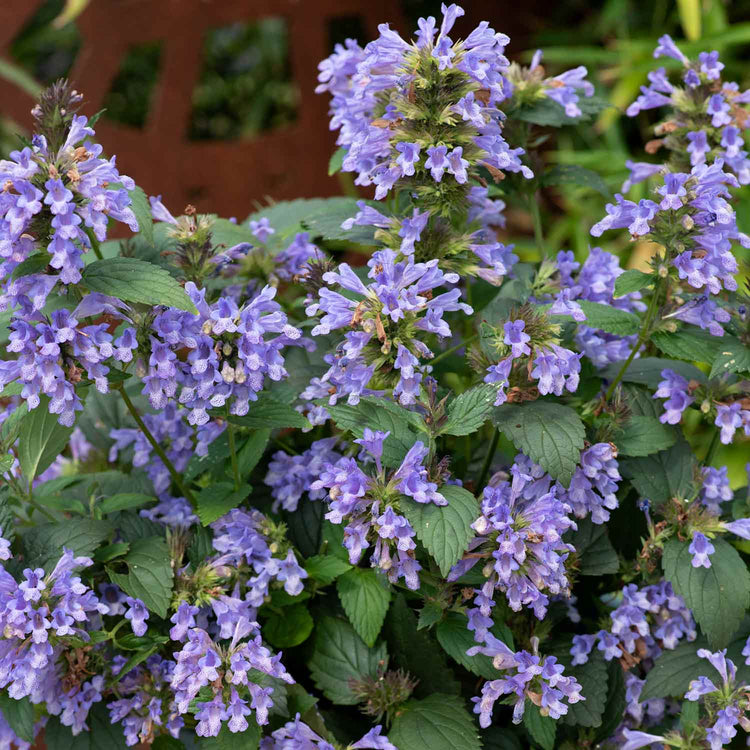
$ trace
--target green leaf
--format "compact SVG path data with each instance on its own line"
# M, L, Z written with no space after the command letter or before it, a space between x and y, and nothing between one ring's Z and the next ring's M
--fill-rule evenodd
M324 585L328 585L352 568L349 563L333 555L315 555L305 560L304 565L305 569L310 577Z
M197 310L180 284L165 270L151 263L134 258L116 257L92 262L83 270L81 283L91 291L113 296L125 301L150 305L166 305L197 314Z
M89 519L75 519L37 525L28 530L23 537L23 543L26 554L25 563L31 568L41 567L50 572L62 555L63 547L69 548L78 556L91 556L96 548L112 533L113 527L109 522Z
M204 527L220 518L243 502L250 494L252 487L246 484L242 485L236 491L232 482L215 482L202 489L196 498L197 507L196 512Z
M586 316L585 325L617 335L623 336L632 335L638 333L641 323L640 318L634 314L612 306L584 300L578 301Z
M74 736L69 727L62 725L57 717L50 717L45 727L44 740L47 750L126 750L125 738L123 733L121 724L111 722L105 703L96 703L89 711L86 720L89 730Z
M185 750L185 745L179 740L169 735L161 734L154 738L154 740L151 744L151 750Z
M619 568L619 561L616 553L609 539L606 524L594 524L588 517L577 521L578 530L566 532L565 539L575 547L579 562L579 575L590 576L604 575L616 573Z
M374 239L373 227L356 225L349 229L343 229L341 225L344 221L355 216L360 210L357 204L360 199L354 198L337 197L327 199L324 206L319 210L313 212L306 217L303 223L313 237L328 241L339 241L375 247L378 243ZM383 207L371 201L365 201L366 204Z
M649 357L641 357L632 361L622 378L623 382L637 383L655 390L663 377L660 373L665 369L670 369L690 380L696 380L701 383L706 382L706 377L697 367L684 361ZM615 362L606 369L604 375L611 380L616 376L622 366L622 362Z
M321 549L324 503L307 501L300 504L295 512L284 512L283 516L288 528L289 538L303 557L308 558L317 554ZM347 550L342 550L347 562L348 558Z
M190 459L184 473L184 480L189 481L206 472L211 472L212 476L220 477L224 476L225 461L230 456L230 451L227 431L225 430L214 440L209 444L205 455L200 455L194 454Z
M266 393L260 393L257 401L250 403L248 414L243 416L231 415L227 417L228 421L239 426L254 429L301 428L310 427L308 420L291 406L278 401Z
M451 568L461 557L474 533L470 525L479 517L479 504L475 497L464 488L453 485L444 485L439 491L449 503L444 506L438 506L432 503L418 503L403 495L400 502L402 511L415 531L417 536L436 561L443 576L447 575Z
M511 116L515 119L543 126L560 127L567 125L573 125L590 120L611 105L603 98L596 96L590 97L580 97L578 105L581 112L580 116L573 118L567 116L563 107L546 96L531 104L515 109Z
M700 636L696 641L680 643L675 649L663 651L649 671L640 698L641 702L654 698L663 698L674 696L681 698L688 689L690 682L702 675L706 675L707 661L697 656L697 650L708 647L706 639ZM747 628L743 626L738 637L727 647L727 656L737 667L737 682L745 685L750 679L750 666L745 665L745 657L741 654L749 634Z
M133 512L127 511L119 513L115 521L120 537L125 541L131 542L146 537L164 535L164 526L156 523Z
M120 561L127 566L128 572L124 574L108 569L110 580L119 586L130 596L141 599L148 609L164 619L167 615L173 586L173 572L170 562L170 556L166 541L162 537L154 536L144 539L132 540L130 552Z
M633 415L622 429L616 434L614 441L620 455L637 457L649 455L671 447L677 441L678 433L673 426L662 424L656 417Z
M338 578L337 583L337 589L344 611L358 634L368 646L373 646L379 634L389 606L391 595L390 588L380 580L374 569L353 568Z
M347 153L347 149L343 147L339 147L332 155L329 161L328 170L328 175L331 176L340 171L342 166L343 160Z
M481 745L476 726L462 699L456 696L440 693L436 693L421 700L410 700L399 709L388 733L389 741L401 750L435 750L439 749L462 750L481 750Z
M709 333L693 327L688 327L674 333L659 331L652 333L650 340L655 344L657 348L669 357L688 361L713 362L721 346L721 338L713 336Z
M304 642L311 635L314 625L313 619L304 604L297 604L285 607L278 612L271 613L263 625L263 637L272 645L277 648L292 648Z
M608 673L607 664L600 652L593 652L586 664L573 666L566 661L560 660L566 667L565 674L571 676L581 684L581 693L587 699L570 705L568 713L561 717L561 723L571 726L596 727L600 726L606 706Z
M350 624L342 619L325 616L318 621L316 628L314 650L308 662L312 678L317 688L334 703L341 705L355 705L360 701L349 686L349 680L356 680L366 677L377 678L379 668L385 669L387 662L387 653L383 643L375 648L369 648L356 633Z
M126 542L117 542L98 549L95 553L93 558L95 562L104 563L127 554L130 548L130 543Z
M154 240L153 219L149 201L143 189L137 186L133 190L127 191L131 201L131 207L138 222L140 232L144 240L153 246Z
M711 566L694 568L691 563L692 555L689 551L689 541L682 542L675 538L670 539L665 546L662 561L665 577L671 582L675 592L683 597L687 606L692 610L694 618L714 649L725 647L737 629L750 603L750 575L744 562L735 548L719 536L712 540L715 551L710 557Z
M482 738L484 750L524 750L524 747L519 737L512 730L495 726L492 726L482 732Z
M435 634L441 646L449 656L466 669L478 676L491 680L499 678L499 672L493 665L492 657L481 654L469 656L465 653L477 644L474 639L473 634L467 627L468 619L466 615L456 612L448 612L445 617L436 627Z
M24 401L14 409L0 426L0 446L4 451L8 451L13 446L17 439L26 418L30 413L26 402ZM43 407L39 406L37 410Z
M690 447L684 439L680 438L673 446L666 450L643 457L630 458L620 461L620 468L623 475L628 478L641 497L647 497L654 503L659 505L675 497L684 497L692 482L695 459Z
M602 716L602 720L597 730L596 736L597 740L603 740L611 737L621 722L626 705L626 687L623 669L618 660L614 659L608 665L607 685L608 685L606 704Z
M542 716L539 708L532 703L529 699L526 699L523 720L524 725L534 741L544 750L554 750L555 746L556 724L555 720L547 716Z
M247 477L259 462L263 455L270 439L271 429L260 429L254 431L242 446L238 452L237 456L239 472L241 477Z
M227 724L223 724L221 730L217 736L213 737L204 737L198 738L196 743L201 750L258 750L262 732L253 717L249 717L248 728L244 731L240 733L232 733L229 729Z
M74 428L59 425L57 416L49 411L49 399L43 395L39 405L28 413L21 423L19 434L18 459L24 476L30 484L34 478L46 470L66 446Z
M396 594L387 616L383 632L388 644L388 650L397 665L419 680L414 693L416 697L423 697L432 693L435 685L439 685L442 693L460 694L460 686L448 665L446 657L435 638L427 631L417 629L417 618L408 605L403 594Z
M614 289L614 298L622 297L628 294L639 291L654 283L654 275L635 269L630 269L625 271L616 278Z
M98 503L99 510L104 514L139 507L156 502L156 498L154 496L137 493L120 493L105 498Z
M738 339L728 335L718 338L718 345L710 375L711 379L727 373L746 373L750 372L750 348L744 344Z
M505 404L495 409L492 418L498 428L503 432L519 451L525 454L566 487L569 485L580 458L580 453L584 447L585 429L583 423L577 413L571 408L558 403L542 401L534 401L523 404Z
M0 694L0 711L5 720L19 739L31 743L34 741L34 711L33 706L27 698L23 698L18 700L12 698L4 692Z
M418 619L417 629L421 630L430 628L442 620L445 612L444 608L435 602L426 602L425 604L419 612Z
M415 413L409 412L398 405L384 399L368 397L361 399L358 405L339 404L326 407L335 423L340 429L349 431L359 438L363 436L364 428L368 427L374 430L389 431L390 435L384 440L382 462L389 467L398 467L408 451L419 438L427 443L428 437L427 433L419 434L417 420L422 421Z
M565 185L569 184L588 188L597 192L605 198L611 198L611 192L602 178L597 172L578 165L570 164L559 164L543 173L540 181L543 186L556 185Z
M438 434L461 436L472 434L482 427L492 411L497 394L497 388L490 384L481 384L470 389L459 395L449 403L447 410L447 420L438 431Z
M17 265L14 269L10 276L10 280L15 280L19 278L43 272L47 267L51 258L50 254L45 250L33 254Z

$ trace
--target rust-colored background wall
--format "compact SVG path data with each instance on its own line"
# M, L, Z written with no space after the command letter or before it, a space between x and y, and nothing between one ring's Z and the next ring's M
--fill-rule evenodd
M328 160L334 149L335 134L328 130L327 97L314 94L318 62L331 52L335 29L355 21L365 41L376 36L378 23L387 21L407 35L417 13L439 11L439 3L359 0L91 0L75 22L81 39L68 77L85 96L85 112L90 115L101 109L128 52L136 45L152 42L161 44L159 70L142 127L135 128L103 117L96 123L97 137L108 153L117 155L119 169L133 177L149 194L163 193L165 202L177 212L190 202L203 211L244 218L258 201L336 194L339 190L338 180L327 176ZM218 140L191 138L189 133L197 82L201 76L206 35L210 30L240 23L251 23L270 17L281 19L286 27L289 74L297 91L295 120L246 137ZM44 0L1 0L0 5L0 56L12 61L11 46L37 14ZM491 18L498 29L511 34L528 32L530 7L508 13L509 4L497 2L467 2L467 17L460 22L468 30L483 17ZM0 115L30 130L32 96L6 80L0 78Z

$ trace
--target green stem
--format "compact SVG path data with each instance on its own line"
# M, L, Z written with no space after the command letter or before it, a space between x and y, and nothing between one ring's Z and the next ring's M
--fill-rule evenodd
M705 466L710 466L712 464L719 446L720 440L720 430L716 428L713 435L707 452L703 462Z
M183 483L181 478L173 464L146 425L137 409L126 392L122 384L115 388L120 394L127 408L137 425L148 441L169 472L172 479L182 494L190 503L194 509L196 506L196 501L193 495L190 491Z
M491 442L486 455L484 461L477 485L477 489L481 490L483 487L498 445L500 435L499 430L495 428Z
M284 442L277 438L273 438L273 442L276 444L286 452L293 455L300 455L298 451L284 443Z
M99 242L91 228L83 228L89 238L93 252L99 260L103 260L103 255L102 255Z
M239 489L240 485L239 467L236 449L235 436L235 429L233 424L227 419L227 431L231 460L235 490Z
M542 258L545 258L547 254L544 242L544 237L541 214L538 202L538 193L536 190L529 194L529 200L530 210L532 217L535 241L540 251Z
M435 357L430 361L430 364L433 365L442 359L469 345L471 343L478 338L478 334L474 334L466 339L461 343L442 352Z
M611 398L617 385L619 384L633 360L642 346L648 339L652 322L658 308L657 302L660 290L660 285L657 280L651 300L635 345L606 392L604 400L608 402Z

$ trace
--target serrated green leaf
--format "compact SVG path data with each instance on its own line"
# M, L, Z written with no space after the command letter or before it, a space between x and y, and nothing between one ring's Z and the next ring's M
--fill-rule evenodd
M690 447L684 439L680 438L673 446L666 450L643 457L622 459L619 463L622 474L631 481L641 497L649 498L653 503L658 505L667 501L674 497L684 497L690 486L694 472L695 458Z
M609 539L607 528L604 524L594 524L589 517L576 521L578 527L576 531L568 531L564 539L576 548L579 562L578 572L583 576L613 574L619 570L619 561L616 553Z
M552 402L536 401L523 404L505 404L495 409L492 418L497 427L503 432L519 451L525 454L566 487L569 485L580 459L580 454L584 446L585 430L583 423L578 415L572 408Z
M334 703L341 705L355 705L359 700L349 687L349 680L356 680L365 677L377 678L380 667L384 670L387 665L387 653L383 643L370 649L356 633L351 625L342 619L324 616L316 623L315 643L312 655L308 662L312 678L317 688Z
M653 398L651 392L632 384L622 384L622 389L627 400L628 406L632 414L638 416L645 416L658 418L663 412L662 405L662 401Z
M608 677L607 664L600 652L593 652L585 664L573 666L565 660L560 660L566 667L565 674L573 677L581 686L581 694L587 699L570 705L567 713L559 720L564 724L571 726L596 727L600 726L606 705Z
M676 443L678 436L678 432L674 427L661 423L657 417L632 415L622 429L615 435L614 440L620 455L636 457L645 456L667 449Z
M184 473L184 480L189 481L202 474L209 471L218 478L223 476L224 472L225 461L230 456L230 451L227 431L225 430L215 439L208 445L205 455L200 455L194 454L190 459Z
M523 720L524 725L528 731L535 743L545 750L554 750L555 744L556 728L556 724L555 720L548 716L542 716L538 707L533 704L529 699L526 699Z
M244 501L249 495L253 488L248 485L241 485L239 489L235 489L232 482L216 482L210 484L199 492L196 498L196 512L200 519L203 526L207 526L217 520Z
M622 721L623 713L627 704L626 697L626 686L623 669L619 661L615 659L609 662L607 682L608 686L606 704L602 716L602 720L597 730L596 736L597 740L610 738Z
M10 280L15 280L27 276L43 272L51 261L51 256L46 250L33 254L17 265L14 269L10 276Z
M653 333L650 339L660 351L672 358L689 361L713 362L721 345L722 338L713 336L709 333L693 327L687 327L673 333L658 331Z
M456 696L440 693L436 693L421 700L410 700L399 709L388 734L389 741L397 747L404 750L436 750L440 748L455 750L481 750L481 744L476 726L462 699Z
M103 514L140 507L157 501L154 496L137 493L119 493L102 499L98 504L98 508Z
M166 305L197 314L196 308L180 284L165 270L151 263L134 258L116 257L92 262L84 269L80 283L92 291L115 297L124 301L152 305Z
M248 477L263 456L263 455L270 439L271 429L258 429L252 433L239 450L237 456L239 473L241 477Z
M497 388L490 384L481 384L470 389L459 395L449 403L447 410L447 417L446 421L439 430L437 434L445 434L459 436L472 434L482 427L494 407L494 402L497 396Z
M497 679L499 675L498 671L493 665L492 658L482 654L468 656L466 652L477 644L474 639L473 634L468 628L468 619L466 615L456 612L448 612L445 617L436 627L435 634L441 646L449 656L466 669L478 676L488 679Z
M417 627L417 630L421 630L430 628L442 619L445 611L440 605L434 602L427 602L419 612Z
M388 644L389 653L397 665L419 680L414 693L415 697L424 697L433 691L435 685L440 685L441 692L455 694L460 693L460 686L448 665L446 657L434 636L428 631L417 629L417 618L408 605L403 594L396 594L387 616L383 632Z
M706 382L706 377L698 368L691 364L680 360L655 358L651 357L641 357L632 361L622 378L622 381L644 385L654 390L658 387L658 383L664 378L661 374L664 369L670 369L690 380L696 380L701 383ZM605 370L606 378L614 379L622 366L622 362L615 362Z
M22 472L29 483L37 476L46 470L66 446L73 431L73 427L66 427L58 423L57 415L53 414L49 411L49 399L43 395L39 405L28 413L22 420L18 436L19 443L17 453Z
M263 637L273 646L281 649L294 647L306 641L312 632L314 625L312 618L304 604L297 604L285 607L278 612L272 612L263 624Z
M641 323L640 318L634 314L609 305L583 300L579 300L578 302L586 316L585 325L617 335L623 336L632 335L638 333Z
M24 563L33 568L41 567L50 572L60 558L64 547L71 549L78 556L91 556L96 548L113 532L113 526L108 521L87 519L76 519L50 523L40 524L30 529L24 534L23 543L26 555Z
M248 727L245 731L238 733L234 733L230 731L227 724L223 725L218 735L214 737L204 737L196 738L196 743L200 750L258 750L262 732L253 717L248 717ZM274 696L278 695L275 690Z
M349 563L333 555L315 555L305 560L304 565L305 569L310 577L324 585L328 585L352 568Z
M140 232L144 240L153 246L154 242L153 219L149 201L143 189L136 185L133 190L127 191L131 201L131 207L137 220Z
M347 153L347 149L343 147L339 147L332 155L329 161L328 170L328 175L331 176L340 171L342 166L343 160Z
M118 573L108 568L109 579L118 585L130 596L141 599L148 609L164 619L167 615L173 586L173 572L170 562L170 554L165 540L159 536L153 536L148 538L133 540L128 554L120 561L127 566L128 573Z
M310 427L308 420L291 406L278 401L266 393L260 393L257 401L250 403L248 414L243 416L231 415L227 417L228 421L239 426L254 429L301 428Z
M98 703L91 707L86 719L88 730L73 736L69 727L61 725L57 717L50 717L45 727L44 742L47 750L126 750L125 737L120 723L112 723L105 703Z
M418 503L406 497L401 497L401 509L420 540L436 561L443 575L447 575L451 568L461 557L473 535L471 525L479 516L479 504L475 497L464 488L453 485L444 485L439 491L449 503L444 506L438 506L432 503Z
M373 227L356 225L349 229L342 229L342 223L356 215L360 210L357 204L359 199L342 197L325 199L325 204L320 210L314 211L305 217L303 224L314 238L319 238L325 241L339 241L372 247L378 245L374 237ZM379 205L369 201L364 201L370 205Z
M34 741L34 713L33 706L28 699L24 697L18 700L12 698L4 692L0 694L0 712L5 720L19 739L31 743Z
M672 584L674 591L684 599L686 604L692 611L696 621L714 649L725 647L737 629L750 603L750 575L744 562L736 550L722 538L712 539L715 551L710 557L711 566L694 568L691 563L692 555L689 551L690 542L671 538L665 546L662 561L665 576Z
M131 542L145 537L156 536L164 536L165 532L164 526L141 516L135 512L127 511L119 513L114 519L119 535L123 541Z
M98 549L95 553L93 558L95 562L103 563L108 562L118 557L125 555L130 550L130 543L126 542L118 542Z
M708 661L697 656L697 650L709 647L705 637L699 637L696 641L679 643L675 649L663 651L649 671L640 698L641 702L655 698L682 697L688 689L690 682L702 675L706 675ZM742 626L736 639L731 642L727 648L727 658L733 661L737 668L737 682L746 684L750 679L750 666L746 665L742 651L750 634L747 627Z
M750 373L750 348L741 341L735 337L727 335L718 338L718 344L711 370L710 377L714 378L727 373Z
M568 184L588 188L597 192L606 198L611 198L611 192L604 181L598 173L579 165L569 164L559 164L544 172L541 177L541 184L545 186L552 185L564 185Z
M369 397L361 399L358 405L339 404L332 406L326 406L333 420L340 429L349 431L359 438L363 436L364 428L368 427L374 430L389 431L390 435L384 440L382 461L388 467L398 467L408 451L418 439L428 441L428 434L419 432L415 419L416 415L389 401Z
M317 554L321 549L324 504L317 502L302 502L294 512L283 512L284 519L287 524L289 538L303 557L309 558ZM343 549L347 563L348 563L348 554Z
M16 441L25 420L29 413L27 404L25 401L14 409L0 426L0 445L4 451L10 450Z
M389 606L391 595L390 588L379 579L374 569L353 568L337 579L337 589L344 611L358 634L368 646L373 646L379 634Z
M596 96L590 97L580 97L578 105L582 115L572 118L567 116L563 107L547 97L542 98L532 104L513 110L512 117L518 120L543 126L560 127L567 125L574 125L590 120L611 105L603 98Z
M628 294L639 291L654 283L654 275L635 269L630 269L625 271L616 278L614 289L614 298L622 297Z

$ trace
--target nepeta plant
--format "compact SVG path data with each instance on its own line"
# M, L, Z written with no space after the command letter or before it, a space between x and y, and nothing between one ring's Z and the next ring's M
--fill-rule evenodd
M0 367L0 560L0 746L26 749L42 731L49 750L72 746L246 747L267 750L476 750L481 747L718 749L749 729L750 494L731 488L728 467L714 465L719 443L741 445L750 430L750 332L738 261L750 241L738 228L734 200L750 178L742 139L750 96L723 78L716 51L689 60L667 36L655 51L683 65L681 77L656 69L627 115L658 107L664 114L646 151L662 161L628 163L632 176L590 225L593 237L616 233L652 243L649 270L623 270L617 256L595 246L580 260L569 250L547 256L537 190L553 180L538 149L538 127L568 127L603 108L583 67L548 77L537 52L528 68L504 57L508 38L482 23L461 40L455 30L462 9L451 4L440 19L422 19L412 42L385 26L365 48L350 40L320 64L319 93L328 95L339 147L331 162L375 199L338 198L273 204L240 223L186 209L180 217L138 188L102 155L78 95L63 81L41 96L34 138L0 164L0 246L4 352ZM531 265L498 238L507 204L529 208L541 261ZM115 220L134 232L126 241L106 240ZM643 181L645 198L624 197Z

